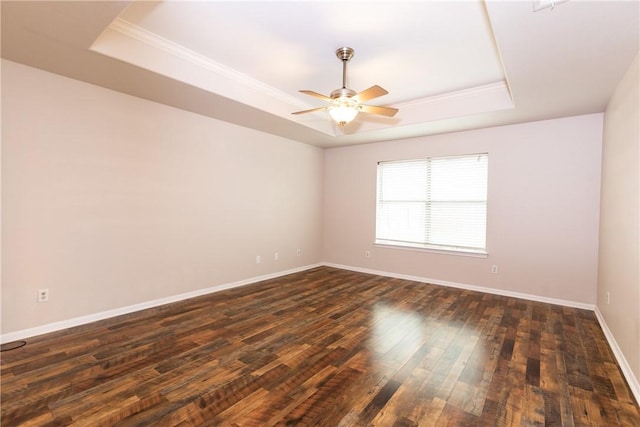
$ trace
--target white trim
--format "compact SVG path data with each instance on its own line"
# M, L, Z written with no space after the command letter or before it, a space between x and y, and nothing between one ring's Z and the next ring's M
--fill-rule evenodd
M565 306L575 308L594 311L596 305L560 299L544 297L535 295L473 285L415 276L349 266L331 263L321 263L325 266L353 271L383 276L414 281L437 285L486 293L517 298L534 301Z
M88 49L126 63L142 68L213 94L219 95L259 110L275 115L293 122L300 122L297 116L291 115L292 111L308 109L312 107L308 102L302 102L298 97L289 94L218 62L127 21L117 17L100 35ZM335 130L327 120L316 120L304 125L331 136L336 136Z
M275 88L248 76L185 47L160 36L119 17L110 24L108 28L125 36L143 43L153 48L164 51L173 56L189 62L197 66L208 70L221 77L226 78L259 91L267 95L300 108L309 108L309 104L303 103L296 98L289 95Z
M640 385L597 306L588 304L509 291L415 276L368 269L332 263L322 262L292 269L219 285L203 289L119 308L89 315L61 321L0 335L0 343L6 343L89 323L163 305L225 290L243 286L323 266L382 276L415 281L437 285L469 290L554 304L594 311L600 325L636 401L640 404Z
M605 321L600 311L596 305L589 304L522 293L458 283L420 277L368 269L325 262L322 265L330 267L371 274L420 282L488 293L559 305L575 308L589 310L594 312L609 345L613 352L616 359L637 403L640 404L640 383L633 372Z
M444 247L440 248L435 246L423 245L421 246L417 244L415 245L407 244L391 243L391 241L382 239L378 239L373 244L377 247L392 249L415 251L461 256L481 258L488 258L488 254L485 250L479 251L466 250L458 249L448 249ZM384 242L390 242L388 243L382 243Z
M303 108L311 108L310 104L301 102L300 100L281 91L213 60L206 56L198 53L124 19L118 17L107 27L129 38L145 44L155 49L161 50L171 55L213 72L218 75L253 88L282 101ZM414 108L432 104L439 105L444 102L458 102L477 97L500 95L507 92L511 98L510 89L506 82L501 80L496 82L446 93L421 98L395 104L400 109Z
M436 105L444 102L464 100L480 96L499 94L506 92L510 94L509 88L505 81L500 81L492 83L470 88L455 91L421 98L395 104L395 107L402 109L422 107L429 104L433 104Z
M325 116L316 113L305 116L292 115L292 110L310 109L318 105L301 100L300 95L292 95L238 71L118 16L90 46L90 50L225 97L334 137L341 136L343 132L340 127L335 127L333 121L324 120ZM504 80L478 86L394 104L401 111L394 119L362 120L357 133L427 122L435 122L443 119L514 108L513 98L505 73ZM504 70L503 60L499 58L500 64Z
M630 388L637 403L640 404L640 383L634 374L624 355L616 341L614 336L610 330L602 314L596 305L594 311L597 319L611 348L624 376L625 377Z
M93 314L60 321L22 330L8 333L0 335L0 343L6 343L77 326L126 314L171 303L177 302L188 299L225 290L243 286L315 268L324 265L320 263L296 268L224 284L154 300L119 308Z

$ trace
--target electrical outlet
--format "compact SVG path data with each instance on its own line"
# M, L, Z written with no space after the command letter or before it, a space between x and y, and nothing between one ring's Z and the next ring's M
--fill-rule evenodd
M38 292L37 300L39 303L48 302L49 298L49 290L47 289L39 289Z
M274 260L277 261L279 260L279 254L280 253L276 252L274 254Z
M494 274L498 274L498 266L496 265L492 265L491 268L491 273Z
M297 257L300 257L301 255L301 249L297 249L296 254Z
M370 258L371 254L370 255L370 251L366 250L368 251L365 251L365 256L366 258Z
M256 257L256 264L260 264L261 262L261 257L262 256L258 255Z

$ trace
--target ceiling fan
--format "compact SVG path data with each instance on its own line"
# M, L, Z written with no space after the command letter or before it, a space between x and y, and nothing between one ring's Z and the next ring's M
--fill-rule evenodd
M330 105L291 113L295 115L309 113L317 111L328 110L331 117L339 124L343 126L350 122L361 112L392 117L397 113L398 109L389 107L365 105L361 103L369 100L388 94L386 90L379 86L375 85L359 93L351 89L346 87L347 81L347 64L354 54L354 49L347 47L343 47L336 50L336 56L342 61L343 71L342 88L332 91L329 97L310 90L300 90L299 92L319 98L330 103Z

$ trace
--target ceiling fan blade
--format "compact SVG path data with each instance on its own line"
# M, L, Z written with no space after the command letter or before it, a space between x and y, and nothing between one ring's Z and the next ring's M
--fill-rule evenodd
M388 94L388 91L377 85L375 85L359 93L352 98L359 102L362 102L382 96Z
M328 102L331 102L332 100L331 98L313 91L309 90L299 90L299 92L312 96L322 99Z
M328 107L317 107L319 108L314 108L312 109L295 112L291 113L295 115L310 113L313 112L320 111L328 109Z
M383 115L383 116L392 117L398 112L398 109L389 107L377 106L364 105L360 105L358 108L360 111L372 114Z

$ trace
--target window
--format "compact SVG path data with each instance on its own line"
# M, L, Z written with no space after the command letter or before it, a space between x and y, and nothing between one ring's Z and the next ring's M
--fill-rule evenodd
M376 243L379 244L486 254L487 192L488 154L479 154L451 157L439 157L415 160L382 162L378 163L377 182Z

